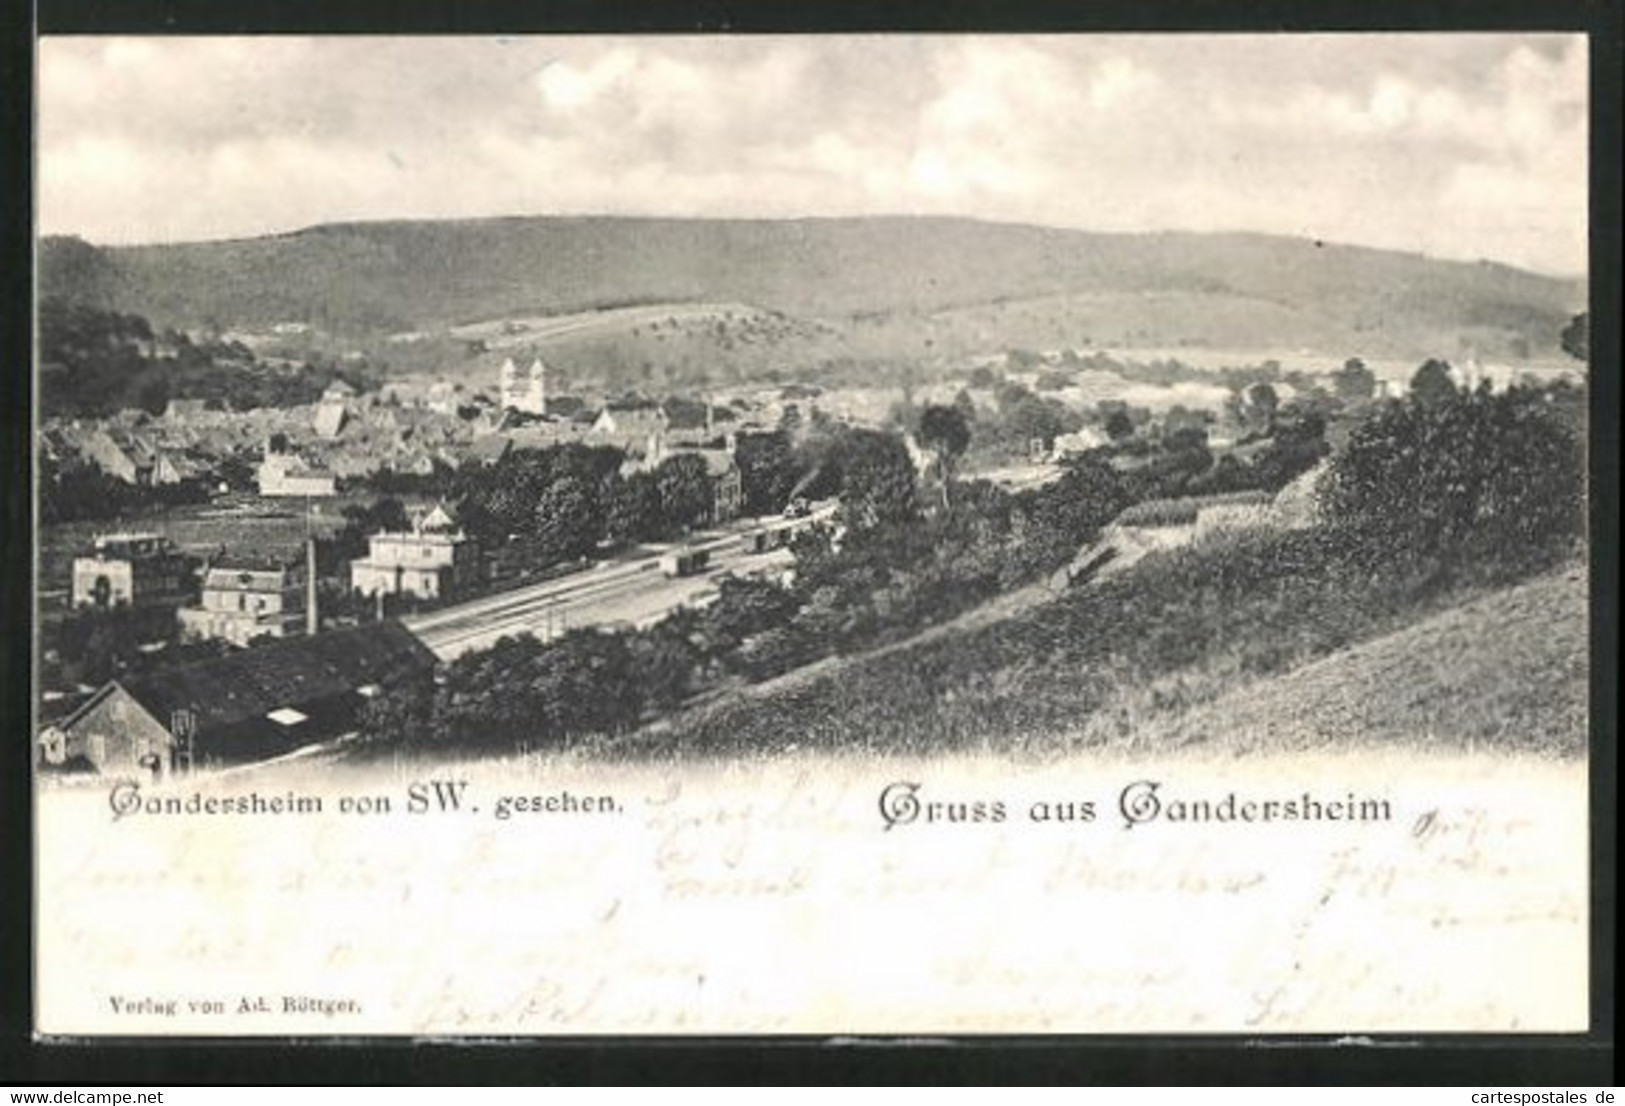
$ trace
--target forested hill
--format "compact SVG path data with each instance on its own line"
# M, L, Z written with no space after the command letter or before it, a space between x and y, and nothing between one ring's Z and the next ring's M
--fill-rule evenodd
M101 248L70 238L47 238L41 246L41 294L147 316L156 325L233 327L298 321L340 334L432 329L460 322L645 303L725 299L802 318L849 320L891 315L923 316L1021 304L1057 312L1092 305L1105 314L1162 299L1174 305L1133 336L1142 345L1193 343L1221 331L1226 341L1287 342L1341 352L1370 334L1421 352L1452 352L1460 339L1499 338L1538 356L1556 352L1561 326L1584 305L1584 283L1542 276L1491 263L1445 262L1417 255L1259 235L1171 233L1113 235L951 218L890 217L762 221L591 217L530 217L469 220L332 224L279 236L200 243Z

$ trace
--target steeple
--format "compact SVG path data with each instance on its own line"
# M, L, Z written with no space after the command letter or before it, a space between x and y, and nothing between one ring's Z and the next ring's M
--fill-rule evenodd
M546 415L546 366L539 357L534 359L528 374L528 410L538 415Z

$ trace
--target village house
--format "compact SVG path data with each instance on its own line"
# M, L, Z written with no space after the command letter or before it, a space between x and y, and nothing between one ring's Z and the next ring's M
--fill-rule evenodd
M443 507L438 506L413 522L410 530L403 532L380 532L369 537L369 555L351 562L351 588L365 595L412 595L430 600L452 596L477 584L484 573L478 545L464 533Z
M156 446L145 437L121 428L104 427L96 429L82 439L80 445L82 455L109 476L135 486L151 486L154 482L154 471L157 459Z
M427 691L432 682L435 657L414 635L395 620L288 641L130 679L107 683L69 716L45 728L39 736L40 761L47 769L161 777L172 773L266 760L356 730L364 704L382 692L414 684Z
M357 395L356 389L348 383L342 379L334 379L324 390L321 397L321 403L347 403L355 399Z
M439 458L438 454L421 449L403 448L390 453L385 466L392 473L421 476L433 475L436 463Z
M588 439L590 426L567 420L548 419L511 427L500 427L494 431L476 437L456 449L461 460L481 465L495 464L511 452L528 449L539 450Z
M206 401L199 399L170 399L167 404L163 416L165 422L177 425L195 424L208 419L210 415L208 411Z
M424 405L430 411L445 415L455 415L460 402L461 385L447 381L437 381L428 390L424 399Z
M1248 434L1247 427L1234 417L1226 413L1219 416L1207 429L1207 443L1210 448L1217 450L1233 450Z
M212 469L208 463L179 449L160 448L155 455L152 480L155 485L165 486L193 480L203 480L211 475Z
M514 449L514 436L510 433L498 433L476 437L461 450L461 463L477 466L489 466L498 463Z
M313 430L320 439L329 440L337 438L343 430L349 419L348 406L344 400L331 400L324 398L316 407L312 420Z
M241 647L264 635L277 638L299 634L308 627L305 594L308 584L308 570L303 557L279 558L254 557L234 554L220 557L205 567L199 606L181 608L178 613L182 635L191 638L219 638Z
M1485 365L1476 357L1471 357L1461 364L1452 364L1449 371L1452 380L1459 388L1469 391L1477 391L1480 387L1487 386L1491 392L1504 393L1518 382L1518 372L1508 365Z
M35 451L38 458L57 464L64 464L77 460L79 453L76 441L70 429L61 425L47 424L38 430L35 440Z
M73 563L72 602L75 607L134 607L179 606L189 596L194 562L160 534L144 533L114 533L95 537L91 552L75 558Z
M1110 440L1101 428L1092 426L1085 426L1076 431L1056 435L1048 452L1048 459L1058 462L1066 459L1105 446Z
M312 465L298 455L267 451L257 471L257 482L260 495L270 497L285 497L296 496L319 497L336 495L336 477L332 472Z
M658 406L651 404L637 405L609 405L602 410L591 425L588 437L590 443L612 445L620 449L630 458L645 458L663 453L669 422L666 413Z

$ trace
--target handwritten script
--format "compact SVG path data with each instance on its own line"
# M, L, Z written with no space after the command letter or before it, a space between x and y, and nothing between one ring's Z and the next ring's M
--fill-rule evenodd
M1586 1024L1586 793L1584 764L1385 756L1012 765L983 761L919 764L808 761L680 768L535 762L471 767L437 788L400 778L253 779L263 796L318 797L318 810L235 809L250 785L152 784L110 801L111 784L42 791L39 806L39 1029L62 1034L486 1034L1566 1031ZM1385 804L1383 818L1218 817L1298 800ZM898 780L912 784L911 809L880 798Z

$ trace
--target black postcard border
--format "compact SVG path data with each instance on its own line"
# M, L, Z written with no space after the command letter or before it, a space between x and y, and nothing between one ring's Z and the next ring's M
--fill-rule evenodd
M0 153L0 241L0 423L4 441L0 533L6 577L0 592L0 686L5 722L0 750L0 1084L130 1085L563 1084L1190 1084L1612 1086L1616 910L1617 692L1620 301L1622 3L1618 0L1258 0L1099 0L1086 6L1034 0L906 0L878 6L847 0L807 8L779 1L746 5L718 0L629 0L611 8L586 0L515 6L487 0L37 0L37 8L7 7L0 19L0 131L6 146ZM32 996L33 883L30 703L32 581L30 384L32 356L32 96L35 34L548 33L1092 32L1178 30L1220 33L1279 31L1559 31L1588 33L1591 51L1591 434L1592 858L1591 1032L1575 1035L1398 1034L1356 1038L1271 1036L985 1036L942 1038L702 1037L410 1039L402 1038L34 1039Z

